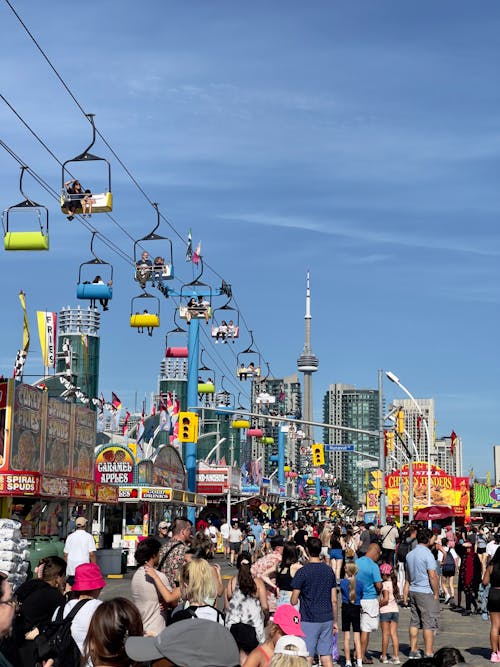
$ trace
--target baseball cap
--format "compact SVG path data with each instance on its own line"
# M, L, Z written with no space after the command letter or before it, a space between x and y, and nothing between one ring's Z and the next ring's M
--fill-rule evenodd
M299 637L304 637L305 635L301 626L301 619L300 614L295 607L289 604L282 604L277 608L273 618L273 622L280 627L281 630L287 635L291 635Z
M235 667L240 664L239 650L230 632L220 624L211 620L193 618L180 621L167 627L155 637L128 637L125 646L125 650L130 659L139 662L152 662L164 658L178 667Z
M158 528L162 529L163 528L168 528L168 524L169 525L167 521L160 521L158 525Z
M275 645L274 654L278 654L294 656L307 657L309 656L305 641L299 637L290 635L285 635L280 637Z
M84 517L78 517L75 522L76 527L81 527L86 526L88 522L86 518Z

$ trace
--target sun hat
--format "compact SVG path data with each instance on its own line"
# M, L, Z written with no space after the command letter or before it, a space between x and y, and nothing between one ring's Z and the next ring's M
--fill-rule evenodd
M168 524L169 525L167 521L160 521L158 525L158 527L159 529L168 528Z
M380 570L381 574L391 574L393 570L392 566L388 563L382 563L380 566Z
M103 577L99 566L95 563L85 563L77 566L75 570L75 580L71 590L76 591L90 591L100 589L106 587L106 582Z
M130 659L139 662L152 662L165 658L170 662L180 667L234 667L240 664L239 650L230 632L221 624L210 620L193 618L180 621L167 627L154 637L128 637L125 646L125 650Z
M278 654L304 657L308 657L309 655L305 641L299 637L290 635L285 635L280 637L275 645L274 654Z
M78 517L75 522L76 527L81 527L86 526L88 522L86 518L84 517Z
M289 604L282 604L277 608L273 618L273 622L280 627L281 630L287 635L291 635L299 637L304 637L305 635L301 626L301 618L300 614L295 607Z

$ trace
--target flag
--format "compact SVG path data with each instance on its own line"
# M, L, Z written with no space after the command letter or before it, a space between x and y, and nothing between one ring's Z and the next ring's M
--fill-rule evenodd
M114 392L112 392L112 400L111 402L112 406L115 410L119 410L122 406L122 402Z
M23 311L23 346L21 350L18 350L16 357L13 375L14 378L18 377L22 377L23 370L29 349L30 339L30 335L28 318L26 306L25 293L21 290L19 294L19 298Z
M191 229L189 229L188 234L187 246L186 251L186 256L185 261L188 262L192 261L193 255L192 242L192 238Z
M225 456L222 456L222 457L219 462L219 465L224 466L226 466L227 465Z
M127 409L123 424L122 428L123 430L123 435L125 435L127 431L128 424L130 416L130 413Z
M55 367L56 363L56 352L57 320L57 313L53 312L37 311L38 328L43 364L46 369Z
M194 264L198 264L200 262L201 258L201 241L200 241L197 246L192 256L192 260Z
M141 417L139 421L137 429L136 440L136 441L138 445L141 441L144 435L145 429L145 425L144 410Z
M451 456L453 456L455 451L456 446L458 442L458 437L456 433L452 430L450 438L451 442L450 443L450 452Z

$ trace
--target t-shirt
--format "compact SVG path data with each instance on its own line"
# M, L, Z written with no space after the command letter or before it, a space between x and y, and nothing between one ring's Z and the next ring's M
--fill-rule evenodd
M67 537L64 548L64 553L67 554L67 568L66 572L67 576L74 576L76 567L81 564L90 562L90 558L89 554L96 551L96 545L94 539L88 532L83 529L77 529Z
M358 552L364 554L365 554L368 549L370 545L370 535L369 531L365 529L359 535L359 539Z
M306 539L305 539L308 534L306 530L304 529L300 529L295 532L294 537L294 543L299 546L305 547Z
M292 581L292 589L300 591L299 599L300 603L301 620L305 622L310 622L319 623L333 621L332 591L336 586L336 579L332 569L323 562L308 563L298 570Z
M396 541L399 536L399 531L395 526L391 525L387 525L382 527L380 531L380 535L382 539L382 548L386 549L395 550L396 546Z
M231 527L229 531L229 542L233 543L237 543L241 542L242 538L242 533L240 529Z
M410 592L433 593L429 580L428 570L436 570L436 562L429 548L419 543L416 548L409 552L406 559L406 565L408 570L410 581Z
M251 527L252 534L253 534L257 543L261 543L262 531L263 533L263 528L261 524L257 523L258 524L252 524Z
M223 538L223 539L227 540L229 536L230 528L228 523L223 523L220 527L220 532Z
M144 629L144 633L150 632L157 636L165 627L165 620L161 612L160 602L161 598L159 594L152 578L146 575L143 565L137 569L132 578L131 583L131 598L133 603L137 606L142 618ZM159 572L159 576L163 584L170 590L172 590L167 578L163 573Z
M198 618L218 622L224 626L225 623L223 614L214 607L210 605L194 606L192 605L188 607L175 612L172 616L171 622L174 623L183 620L188 620L194 618Z
M342 599L342 604L351 604L360 605L360 601L363 596L363 586L361 582L358 577L356 577L355 598L354 604L350 602L350 579L345 578L340 581L340 588Z
M97 608L102 602L97 599L89 599L78 612L71 623L71 634L81 653L83 653L83 647L84 641L87 635L91 620L94 613ZM77 598L66 603L63 612L63 618L65 618L79 601ZM51 620L56 618L59 608L55 610Z
M452 555L454 560L456 561L458 557L458 556L454 548L447 547L446 549L445 547L446 553L446 554L442 552L444 551L439 550L437 556L438 563L442 564L443 563L448 552Z
M394 595L393 584L391 580L384 580L382 586L382 590L387 590L389 594L388 601L386 605L380 607L380 614L385 613L398 612L399 610L397 602Z
M494 540L487 543L486 552L491 558L494 556L497 549L500 543L499 543Z
M357 579L359 579L363 587L363 594L362 599L377 599L378 593L375 584L378 582L382 581L378 565L370 558L364 555L363 557L359 558L356 563L358 567Z

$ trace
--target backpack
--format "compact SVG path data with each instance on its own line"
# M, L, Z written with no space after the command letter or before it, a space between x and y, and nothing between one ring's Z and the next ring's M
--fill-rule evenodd
M442 574L446 576L454 576L456 570L455 561L451 553L451 549L448 549L442 565Z
M80 610L89 600L79 600L67 616L63 618L65 604L61 605L58 609L55 620L51 621L41 630L39 635L35 638L35 653L37 657L36 664L38 665L52 657L54 661L54 667L78 667L81 665L82 655L71 633L71 629L72 621Z

